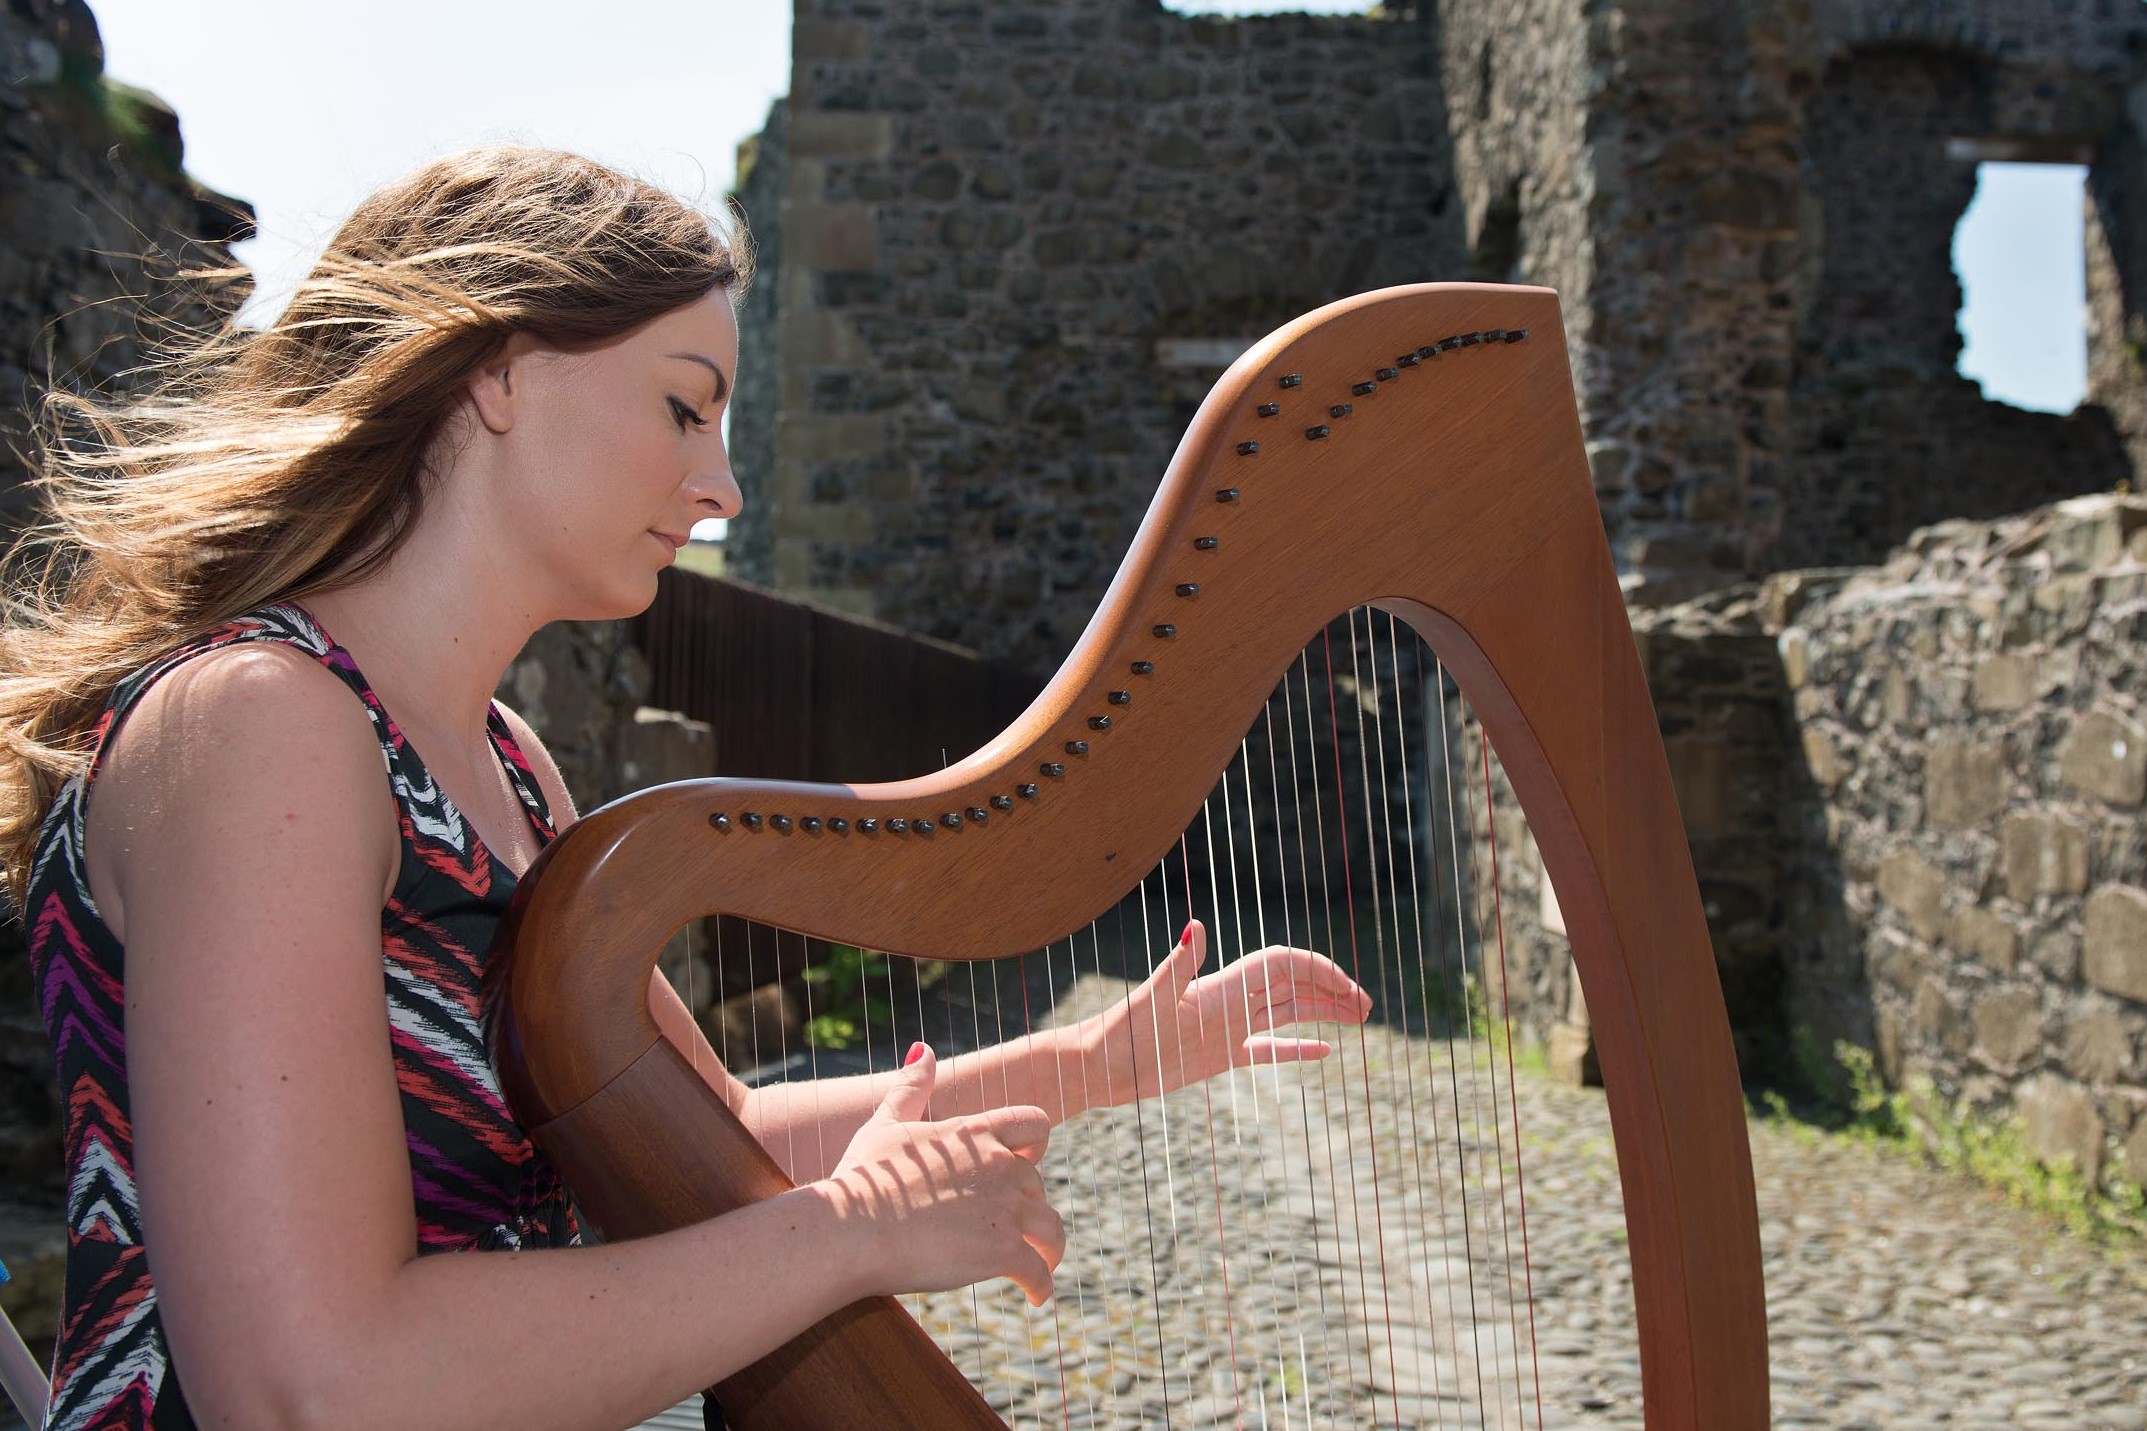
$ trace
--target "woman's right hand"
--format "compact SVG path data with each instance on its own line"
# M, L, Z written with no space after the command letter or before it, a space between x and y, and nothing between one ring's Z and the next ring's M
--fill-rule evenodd
M946 1291L998 1276L1011 1278L1037 1307L1053 1294L1052 1272L1064 1254L1065 1235L1060 1216L1048 1205L1038 1167L1051 1125L1041 1107L1009 1106L940 1121L924 1121L936 1074L936 1056L921 1043L872 1117L856 1132L836 1169L822 1184L845 1215L871 1219L875 1252L872 1280L883 1292Z

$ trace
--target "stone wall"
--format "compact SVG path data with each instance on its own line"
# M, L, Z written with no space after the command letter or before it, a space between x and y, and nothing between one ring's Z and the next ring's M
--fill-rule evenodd
M2068 419L1991 404L1957 372L1959 291L1949 252L1982 156L2093 160L2108 232L2108 273L2147 274L2136 207L2147 188L2127 99L2147 18L2137 6L2086 6L2063 0L1831 0L1750 4L1625 2L1569 7L1560 25L1581 37L1587 118L1576 142L1549 150L1544 173L1582 172L1588 263L1566 291L1593 465L1615 549L1637 599L1656 605L1775 569L1876 560L1915 527L1953 515L1994 516L2073 493L2106 489L2133 469L2124 439L2143 379L2101 338L2091 405ZM1476 31L1522 33L1547 12L1541 0L1446 0L1447 15L1490 16ZM2121 333L2138 300L2104 283L2109 331ZM1507 102L1484 111L1494 128L1512 117ZM1457 118L1457 153L1474 149Z
M1890 1087L1931 1087L1950 1109L1998 1123L2016 1117L2033 1151L2104 1176L2147 1176L2147 570L2147 498L2109 495L2075 499L1994 523L1947 522L1918 532L1881 567L1796 572L1632 618L1688 834L1742 1067L1752 1081L1838 1083L1837 1041L1872 1049ZM1587 1011L1575 988L1562 921L1510 792L1500 785L1495 815L1501 854L1500 908L1479 913L1483 929L1502 919L1517 1032L1568 1078L1593 1077Z
M2122 481L2147 451L2147 151L2142 8L2039 0L1453 0L1373 18L1185 18L1147 1L800 0L791 98L763 138L744 202L782 274L747 325L768 324L775 380L739 405L749 509L736 534L745 576L1043 667L1065 648L1097 599L1190 413L1236 343L1344 291L1410 279L1475 277L1549 284L1560 289L1592 467L1616 556L1636 601L1658 606L1776 570L1877 560L1916 527L1954 515L1989 517ZM2091 403L2067 418L1992 404L1960 376L1951 240L1985 156L2093 164Z
M107 80L95 20L80 0L10 0L0 7L0 167L9 177L0 191L0 414L6 436L20 439L25 404L45 385L104 384L139 361L158 317L199 324L215 317L174 287L155 288L153 279L178 267L230 263L227 243L251 230L251 206L206 189L183 172L183 146L176 116L155 97ZM12 451L0 446L0 527L18 525L27 513L22 471Z
M748 342L762 352L755 325L774 322L773 414L740 417L773 431L767 469L742 474L750 497L738 532L740 576L1043 669L1057 664L1100 598L1198 401L1241 347L1297 313L1367 287L1468 275L1471 265L1450 183L1438 57L1426 25L1412 18L1273 16L1236 22L1166 13L1152 0L800 0L787 112L757 153L745 200L750 223L768 233L765 170L781 171L772 303L747 306Z
M1836 1036L1869 1043L1889 1084L1927 1081L1950 1103L1989 1116L2017 1115L2035 1152L2069 1156L2088 1173L2147 1174L2147 779L2147 499L2080 498L1993 524L1946 523L1921 532L1886 564L1812 600L1781 633L1780 646L1815 802L1795 872L1806 917L1790 921L1784 952L1791 1018L1824 1047Z

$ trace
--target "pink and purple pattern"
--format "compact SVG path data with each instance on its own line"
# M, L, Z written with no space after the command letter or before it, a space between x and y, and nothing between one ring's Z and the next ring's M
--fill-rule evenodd
M492 936L516 882L431 777L351 660L297 603L282 603L239 617L167 654L120 684L96 728L89 767L62 788L43 824L26 903L29 959L64 1098L69 1230L65 1299L47 1427L69 1431L173 1431L194 1426L169 1359L143 1243L134 1175L123 1018L124 951L94 908L82 859L86 800L110 732L154 681L192 656L238 643L273 640L302 648L340 676L366 706L375 727L401 824L402 861L394 892L380 914L384 989L409 1153L420 1253L573 1245L581 1236L565 1187L509 1113L487 1050L480 989ZM487 723L496 748L542 844L556 834L545 798L495 704Z

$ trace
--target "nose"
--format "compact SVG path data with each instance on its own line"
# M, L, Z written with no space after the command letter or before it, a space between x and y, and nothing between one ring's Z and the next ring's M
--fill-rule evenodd
M719 447L713 460L687 477L685 491L695 510L695 521L711 518L737 518L742 510L742 494L729 464L727 454Z

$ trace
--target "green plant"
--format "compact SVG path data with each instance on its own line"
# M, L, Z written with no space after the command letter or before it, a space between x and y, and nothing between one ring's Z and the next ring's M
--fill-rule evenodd
M2147 1233L2147 1198L2132 1168L2097 1185L2069 1160L2047 1161L2030 1149L2016 1119L1993 1120L1950 1104L1928 1080L1915 1080L1903 1089L1889 1089L1878 1072L1872 1051L1841 1041L1833 1049L1833 1071L1824 1088L1838 1094L1831 1106L1801 1117L1778 1091L1761 1094L1768 1122L1787 1129L1801 1141L1832 1134L1881 1150L1912 1155L1950 1172L1960 1173L1991 1189L2013 1205L2053 1219L2084 1239L2132 1249Z
M50 105L57 108L65 122L102 147L118 147L150 171L172 179L183 177L183 156L168 112L152 93L110 78L91 56L70 52L62 54L56 77L40 91Z
M801 970L812 1015L804 1024L808 1042L815 1048L838 1050L850 1048L857 1041L868 1023L889 1021L892 1009L885 995L872 992L875 981L882 991L887 988L888 968L886 955L870 954L852 945L832 945L828 961Z

